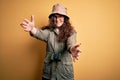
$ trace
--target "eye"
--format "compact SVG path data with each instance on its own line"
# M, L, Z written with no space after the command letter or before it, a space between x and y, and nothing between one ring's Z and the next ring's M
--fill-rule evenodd
M59 17L64 17L61 15L59 15Z
M56 18L64 17L62 15L54 15L55 19Z

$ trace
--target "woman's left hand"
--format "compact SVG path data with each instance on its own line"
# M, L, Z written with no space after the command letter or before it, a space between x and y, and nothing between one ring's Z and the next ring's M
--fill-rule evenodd
M74 63L76 59L77 61L78 59L78 58L81 52L79 48L81 44L77 44L77 45L72 46L70 49L71 54L73 58Z

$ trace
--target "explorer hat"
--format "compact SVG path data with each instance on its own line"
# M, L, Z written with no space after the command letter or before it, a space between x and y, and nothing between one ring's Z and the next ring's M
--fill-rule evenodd
M49 16L50 19L52 15L53 16L55 14L59 14L64 16L68 18L69 20L69 17L67 15L67 7L66 9L63 5L59 4L55 4L54 6L53 4L52 11L52 12Z

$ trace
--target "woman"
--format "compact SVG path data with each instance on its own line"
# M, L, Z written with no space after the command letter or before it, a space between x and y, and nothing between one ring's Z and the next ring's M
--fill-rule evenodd
M46 52L46 56L44 62L44 66L42 80L74 80L73 66L72 59L73 57L73 61L77 60L80 52L81 51L77 48L81 45L76 45L76 32L71 25L69 21L69 17L67 15L67 10L63 5L59 4L55 4L52 9L52 13L49 16L49 25L44 27L41 29L39 29L35 28L34 20L34 16L32 14L31 19L31 21L30 21L27 19L24 20L21 24L25 31L30 32L31 36L32 36L40 40L42 40L46 42L47 46ZM71 56L72 54L72 58Z

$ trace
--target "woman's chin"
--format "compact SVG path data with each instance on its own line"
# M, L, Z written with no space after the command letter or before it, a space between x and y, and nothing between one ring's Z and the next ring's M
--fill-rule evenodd
M56 27L61 27L63 25L56 25Z

